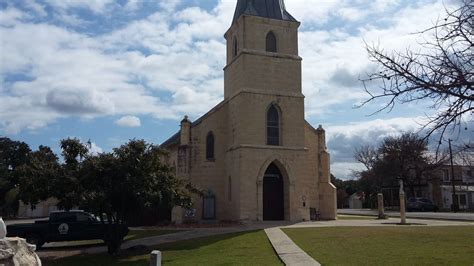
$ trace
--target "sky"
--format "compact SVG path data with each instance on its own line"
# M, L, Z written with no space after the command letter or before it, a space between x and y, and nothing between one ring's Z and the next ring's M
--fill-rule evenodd
M85 142L91 139L93 152L108 151L134 138L160 144L179 129L179 121L187 114L193 121L223 100L223 68L225 64L225 41L223 35L230 26L237 0L0 0L0 135L27 142L34 150L40 145L47 145L59 153L59 140L73 136ZM337 177L345 179L352 178L352 170L359 170L363 167L353 159L354 149L365 144L375 145L386 136L395 136L405 131L417 131L427 114L434 112L427 101L398 105L393 111L370 115L381 107L384 102L375 102L360 108L356 107L368 98L359 79L378 68L368 59L364 44L375 44L387 51L411 49L417 52L424 37L414 33L432 26L444 13L445 8L451 9L459 5L457 0L285 0L286 8L301 24L299 31L299 52L303 60L303 92L305 96L305 118L315 127L321 124L326 130L328 149L331 154L331 172ZM471 131L462 138L473 139Z

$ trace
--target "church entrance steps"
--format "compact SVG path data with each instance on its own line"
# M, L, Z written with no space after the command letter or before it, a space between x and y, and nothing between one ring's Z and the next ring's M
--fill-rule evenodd
M276 252L280 258L286 265L293 266L300 266L321 265L311 257L294 243L279 227L270 228L264 230L273 247Z

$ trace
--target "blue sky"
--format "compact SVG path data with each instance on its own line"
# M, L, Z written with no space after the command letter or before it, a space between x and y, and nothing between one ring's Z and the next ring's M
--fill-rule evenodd
M158 144L178 130L179 122L186 113L193 121L223 99L223 69L225 62L225 45L223 35L231 24L236 0L0 0L0 135L28 142L34 150L41 144L50 146L58 152L59 139L70 137L93 141L95 151L108 151L132 138L144 139ZM455 7L458 1L417 0L286 0L287 10L301 22L299 41L300 54L303 58L303 91L306 97L306 119L315 126L322 124L327 131L328 146L332 156L332 172L338 177L349 178L351 170L362 167L351 158L356 146L366 143L375 143L385 137L409 130L417 130L425 115L432 112L424 102L398 107L393 112L370 116L382 103L374 103L361 109L353 108L367 98L358 79L376 68L368 59L364 49L364 42L376 43L388 50L419 49L420 37L411 33L430 27L445 9Z

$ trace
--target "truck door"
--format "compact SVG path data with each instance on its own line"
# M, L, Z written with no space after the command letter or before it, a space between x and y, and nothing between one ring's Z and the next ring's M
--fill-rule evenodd
M49 237L50 241L60 241L69 240L71 237L71 227L74 223L76 221L76 217L74 213L64 212L57 213L51 214L49 222Z
M74 226L74 234L76 235L77 239L87 240L88 239L101 239L103 235L103 228L102 226L94 217L87 213L78 213L77 216L77 222Z

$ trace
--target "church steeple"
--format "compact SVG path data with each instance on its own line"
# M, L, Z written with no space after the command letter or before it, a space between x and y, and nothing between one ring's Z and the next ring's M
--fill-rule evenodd
M296 19L286 11L284 0L238 0L233 20L233 24L243 15L248 15L288 21L296 21Z
M286 10L283 0L238 0L233 23L225 35L227 42L227 64L224 70L224 97L227 99L241 92L262 92L278 95L288 95L298 97L302 96L301 89L301 58L298 54L298 28L300 24Z

